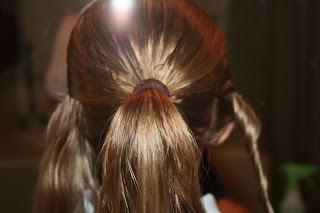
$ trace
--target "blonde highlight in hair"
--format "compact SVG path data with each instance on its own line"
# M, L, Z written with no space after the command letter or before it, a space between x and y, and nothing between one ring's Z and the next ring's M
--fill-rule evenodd
M261 197L264 210L268 213L272 213L274 212L268 196L268 184L267 179L263 171L259 152L258 147L258 138L260 134L261 129L261 125L260 121L253 110L239 94L235 92L230 94L230 99L232 100L234 109L235 116L238 122L240 123L244 130L247 138L246 142L246 146L253 165L254 170L257 177L260 182L261 193Z

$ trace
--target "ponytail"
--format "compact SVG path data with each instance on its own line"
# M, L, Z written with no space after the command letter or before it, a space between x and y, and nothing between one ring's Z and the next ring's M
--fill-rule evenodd
M274 212L269 199L268 194L268 185L267 180L263 171L260 156L258 149L257 141L260 134L261 128L261 123L252 109L238 93L232 92L230 96L233 103L234 111L236 119L240 123L244 130L247 137L246 145L255 173L258 178L260 182L262 204L264 209L266 213L272 213Z
M140 92L130 97L128 101L121 106L115 114L112 121L100 154L100 158L103 168L103 179L100 194L100 199L98 207L98 212L110 212L117 213L124 212L141 213L152 212L156 213L165 212L204 212L201 202L201 194L199 185L197 155L199 154L196 144L190 131L186 123L180 113L168 97L153 89L148 89Z
M84 206L84 192L88 187L95 192L95 182L90 167L91 157L89 152L90 148L88 143L83 135L83 131L80 118L80 114L81 106L79 102L67 95L63 101L56 109L52 116L48 125L47 134L47 145L43 156L35 198L34 213L60 213L83 212Z

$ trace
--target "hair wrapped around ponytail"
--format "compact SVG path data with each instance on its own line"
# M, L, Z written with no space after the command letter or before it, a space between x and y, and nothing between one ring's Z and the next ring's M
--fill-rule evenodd
M84 192L86 188L91 188L93 191L95 187L95 182L92 176L90 154L88 150L91 150L88 143L85 139L81 128L80 113L81 108L80 103L67 95L63 101L56 109L50 120L47 131L47 145L43 156L38 184L35 199L34 212L39 213L59 213L84 212Z
M230 94L230 96L233 103L234 111L236 119L242 126L247 137L246 144L247 150L251 159L255 173L258 178L260 182L261 193L261 197L264 210L268 213L272 213L274 212L269 199L268 194L268 183L263 170L261 162L260 155L258 149L257 141L260 134L261 128L261 124L254 111L253 110L238 93L234 92Z
M199 183L197 158L198 152L196 144L190 131L186 123L180 113L168 97L153 89L144 90L129 98L129 100L121 106L114 116L105 140L105 142L100 154L102 164L104 169L103 180L100 193L99 212L111 212L115 213L124 212L142 213L151 212L155 213L166 212L204 212L200 199L201 195Z

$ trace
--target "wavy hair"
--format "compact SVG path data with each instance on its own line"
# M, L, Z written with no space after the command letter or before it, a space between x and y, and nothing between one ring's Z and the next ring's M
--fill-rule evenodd
M253 111L235 91L228 70L225 42L218 29L208 16L195 4L190 0L135 0L128 10L116 8L113 0L99 0L92 3L83 10L73 30L68 49L68 94L52 115L48 128L47 147L43 157L34 208L36 213L57 213L84 212L87 204L84 198L88 197L99 213L135 212L139 213L154 212L204 212L201 202L201 192L198 172L200 151L198 147L207 143L205 135L210 130L213 138L217 137L225 125L234 120L239 120L249 137L248 143L253 153L253 161L261 183L266 212L273 212L268 199L266 182L263 174L256 144L260 129L260 124ZM141 81L146 79L157 79L167 86L171 95L167 97L154 89L147 89L133 95L134 88Z

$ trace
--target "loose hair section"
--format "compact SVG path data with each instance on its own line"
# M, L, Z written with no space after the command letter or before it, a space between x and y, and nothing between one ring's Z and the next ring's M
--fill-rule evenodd
M81 109L80 103L67 95L64 100L60 103L51 117L47 131L47 146L42 158L41 167L35 198L34 213L61 213L84 212L84 192L88 187L93 191L92 195L96 195L97 186L91 171L91 163L90 146L83 135L83 131L81 127L80 113Z
M190 131L186 123L180 113L168 97L153 89L147 89L133 96L124 104L119 109L114 116L105 140L105 142L100 154L100 158L103 168L103 179L100 194L100 199L98 207L98 212L110 212L117 213L122 212L139 213L154 212L152 213L169 212L204 212L200 199L201 195L199 182L197 158L199 154L196 144Z
M261 129L261 125L260 121L253 110L239 94L235 92L230 94L230 98L233 103L234 111L237 121L240 123L244 130L245 134L247 138L246 143L246 147L252 163L253 165L254 171L257 177L260 182L260 189L261 195L260 193L263 208L266 213L272 213L274 212L268 196L268 183L265 174L264 174L261 161L257 143L260 133Z

